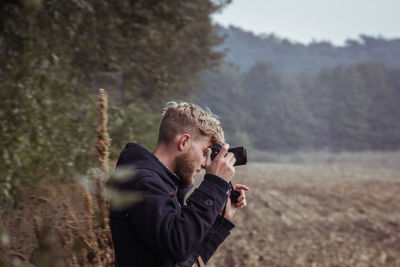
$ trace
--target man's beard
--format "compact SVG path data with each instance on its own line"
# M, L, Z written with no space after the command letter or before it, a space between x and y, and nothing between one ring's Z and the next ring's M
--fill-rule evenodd
M182 186L183 185L188 185L193 184L194 180L194 177L196 169L196 165L194 161L192 159L189 153L185 153L176 157L174 161L175 161L175 173L180 177Z

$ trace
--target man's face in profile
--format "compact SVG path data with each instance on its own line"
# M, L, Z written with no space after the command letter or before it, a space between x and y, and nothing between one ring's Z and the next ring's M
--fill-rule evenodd
M205 168L206 159L208 146L211 145L211 137L205 136L199 136L201 137L191 139L187 150L184 154L180 155L175 158L175 170L176 174L180 177L184 185L189 185L194 183L195 178L200 172L202 168Z

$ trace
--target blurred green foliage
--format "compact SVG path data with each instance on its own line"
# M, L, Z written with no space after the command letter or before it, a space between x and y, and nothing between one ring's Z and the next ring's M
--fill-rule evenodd
M0 203L13 203L18 197L18 192L22 185L31 185L44 178L56 179L66 177L75 172L84 172L94 164L95 157L93 151L99 114L95 95L102 84L101 76L108 73L118 73L119 85L108 91L111 96L119 95L109 106L109 129L112 140L111 154L114 159L126 142L134 140L152 149L155 145L162 102L189 94L200 71L219 62L221 55L211 49L220 42L210 21L210 14L223 6L226 1L181 1L177 0L169 1L114 0L110 1L80 0L67 1L45 0L5 0L0 3L0 137Z
M155 148L158 135L158 128L162 118L161 113L153 113L149 108L142 104L134 104L134 103L127 106L121 106L111 105L109 108L109 133L112 140L112 144L110 154L111 159L117 159L120 153L127 142L136 142L151 150Z

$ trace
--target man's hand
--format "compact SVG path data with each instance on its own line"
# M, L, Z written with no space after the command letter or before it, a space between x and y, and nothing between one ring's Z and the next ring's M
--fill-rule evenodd
M208 148L207 153L206 166L205 168L207 173L209 173L217 176L223 179L228 182L230 182L235 173L235 169L233 166L236 161L236 160L233 153L227 153L229 146L228 144L225 144L221 149L217 156L215 156L214 160L211 160L211 152L212 152L210 148Z
M243 208L247 206L246 198L245 196L245 192L243 191L248 191L249 189L247 186L239 184L234 184L236 185L233 185L234 190L236 190L240 192L240 196L238 198L238 202L236 203L231 203L231 202L230 198L228 198L226 206L225 217L230 220L232 219L236 212L239 208ZM221 214L223 209L223 207L220 212Z

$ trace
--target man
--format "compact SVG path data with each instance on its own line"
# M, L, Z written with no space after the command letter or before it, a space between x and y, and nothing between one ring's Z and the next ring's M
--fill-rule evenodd
M192 266L194 262L200 265L207 262L217 248L229 234L234 225L230 220L238 208L246 207L244 191L249 189L243 185L237 185L233 187L241 193L237 203L232 204L228 196L231 188L229 183L236 172L234 168L235 159L232 153L227 153L228 145L224 145L219 154L212 160L209 145L217 143L224 144L224 135L219 121L212 114L193 104L170 102L166 106L159 131L158 143L154 153L133 143L128 143L120 155L117 166L134 166L135 172L127 181L121 182L111 180L110 184L124 191L140 191L143 196L142 200L122 210L110 210L110 222L116 258L116 267L137 266ZM187 199L187 206L183 204L185 195L191 188L195 178L203 168L206 172L202 182Z

